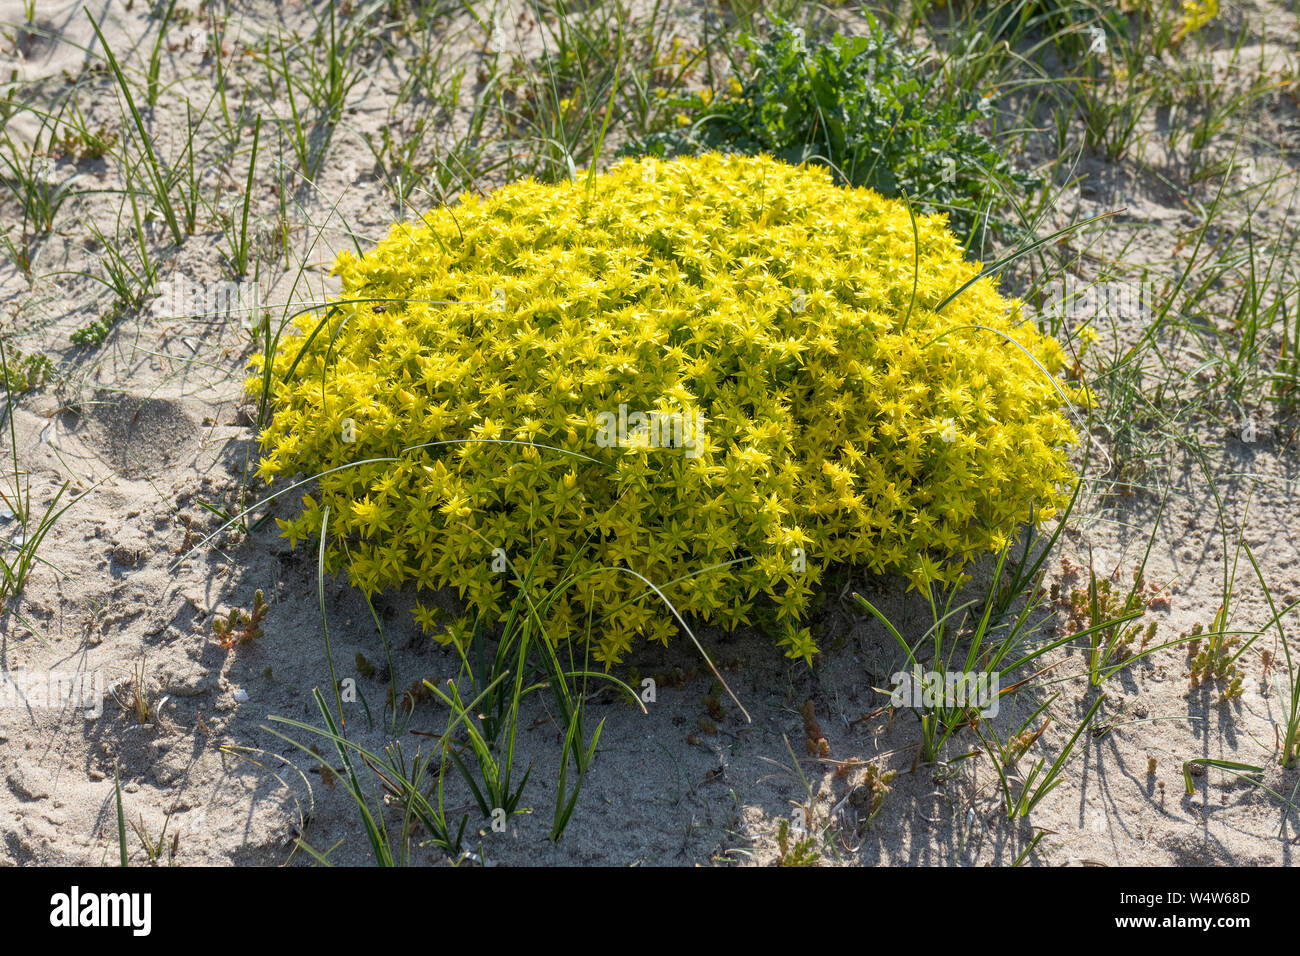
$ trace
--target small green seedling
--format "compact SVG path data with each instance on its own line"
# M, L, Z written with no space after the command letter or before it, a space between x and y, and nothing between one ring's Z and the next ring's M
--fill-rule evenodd
M820 852L814 849L815 839L810 835L791 844L789 821L783 817L778 825L777 837L779 852L777 865L784 867L806 867L814 865L820 858Z
M213 629L217 643L227 650L250 642L261 637L263 633L260 625L269 608L264 599L262 590L258 589L255 593L251 615L237 608L232 608L227 619L216 618L213 623Z

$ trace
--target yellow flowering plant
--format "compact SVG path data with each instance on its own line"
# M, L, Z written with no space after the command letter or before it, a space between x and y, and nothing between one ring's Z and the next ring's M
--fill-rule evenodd
M1066 452L1076 436L1066 414L1071 388L1056 379L1066 357L969 261L941 216L911 216L907 205L862 188L837 187L824 167L787 165L770 157L708 154L665 162L624 160L609 171L551 185L526 180L397 225L370 253L337 257L342 294L283 337L271 360L261 476L320 475L297 516L279 523L292 543L326 533L326 565L369 593L410 584L420 591L453 586L473 611L500 620L520 579L510 569L529 563L538 596L570 581L550 607L554 641L591 629L594 656L608 664L620 660L638 635L665 642L677 627L662 598L686 616L731 627L750 624L764 608L788 657L809 659L817 652L806 618L826 567L839 563L906 575L914 585L959 581L974 554L1003 547L1023 523L1052 516L1074 480ZM420 600L416 619L435 630L435 617Z
M1182 0L1180 11L1172 42L1179 43L1187 36L1198 31L1217 17L1219 12L1218 0Z

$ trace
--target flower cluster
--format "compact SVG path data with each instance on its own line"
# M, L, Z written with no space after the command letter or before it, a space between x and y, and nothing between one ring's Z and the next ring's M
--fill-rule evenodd
M1218 0L1182 0L1179 17L1175 29L1173 39L1175 43L1179 42L1187 36L1199 30L1219 15Z
M1065 450L1076 437L1065 414L1062 349L1022 320L1021 306L981 278L938 311L942 301L978 274L940 216L917 217L918 244L906 205L865 189L835 186L825 168L790 166L769 157L707 155L670 161L623 161L606 174L550 185L523 181L395 227L364 256L339 255L340 297L283 339L273 359L272 420L262 434L262 477L319 473L318 489L281 528L292 542L319 534L327 505L327 569L342 569L367 593L410 583L423 590L453 586L474 610L500 615L516 569L536 562L529 586L547 590L577 575L550 611L558 639L590 629L597 659L616 662L638 635L666 642L676 624L644 580L652 581L683 614L731 627L751 623L759 607L780 625L779 642L791 658L816 654L806 617L824 569L837 562L906 575L915 584L957 580L974 553L1003 547L1020 524L1052 516L1073 480ZM690 423L691 448L668 425ZM662 424L660 441L646 440L646 421ZM432 626L430 610L417 603L416 618Z

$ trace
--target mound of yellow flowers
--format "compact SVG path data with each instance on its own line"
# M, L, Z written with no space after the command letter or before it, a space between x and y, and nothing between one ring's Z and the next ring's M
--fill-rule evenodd
M549 611L553 640L591 631L596 658L616 662L638 634L665 642L676 624L647 579L684 614L727 626L748 624L761 604L788 656L810 658L817 650L805 621L824 568L836 562L907 575L914 584L957 580L975 552L1002 548L1021 523L1052 516L1073 479L1065 450L1076 438L1065 413L1062 350L1021 318L1020 306L982 278L936 312L943 300L976 275L941 216L918 217L919 246L906 205L869 191L835 186L825 170L756 157L708 155L665 162L625 161L607 173L553 185L523 181L396 226L370 253L338 256L342 294L283 338L273 357L270 424L262 433L261 476L322 474L297 518L280 523L290 541L326 534L326 568L343 569L367 594L409 583L424 590L453 585L474 610L500 616L521 570L536 561L530 583L539 595L571 579ZM429 627L434 615L417 602L416 618Z

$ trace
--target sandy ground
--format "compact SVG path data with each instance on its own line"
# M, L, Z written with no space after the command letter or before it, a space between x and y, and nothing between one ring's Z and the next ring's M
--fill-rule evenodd
M163 304L124 318L100 347L69 348L67 335L102 310L102 289L77 272L97 261L76 218L67 217L45 246L34 286L9 265L0 271L3 321L25 352L45 350L61 363L53 382L23 397L14 413L18 457L42 503L67 479L79 500L53 527L18 610L0 622L0 662L12 684L49 672L86 674L101 714L21 703L0 708L0 864L99 864L116 859L114 769L119 768L127 817L176 842L177 864L310 863L293 845L301 835L337 862L366 863L370 855L354 807L329 773L269 731L271 715L319 724L311 690L329 687L312 550L289 550L272 525L192 547L222 522L199 503L235 510L256 450L241 388L251 343L239 313L174 314ZM958 735L945 764L917 763L918 722L910 712L880 712L901 656L891 638L847 598L859 589L915 637L929 614L898 582L845 575L819 617L824 652L814 670L785 660L762 634L700 633L753 722L723 696L719 716L708 676L691 648L640 649L629 664L658 679L658 697L645 714L606 694L590 710L606 722L597 758L569 828L558 845L547 841L560 730L539 698L523 714L518 767L534 766L520 813L501 834L472 814L466 847L495 864L767 864L778 858L777 824L802 808L818 826L842 811L818 847L824 863L1010 865L1041 831L1035 864L1291 864L1299 819L1278 797L1212 769L1187 796L1181 763L1201 756L1262 765L1265 786L1292 801L1300 778L1278 768L1275 728L1281 718L1275 638L1266 634L1245 657L1242 697L1222 704L1213 688L1190 688L1185 650L1163 650L1107 681L1104 709L1072 754L1061 784L1025 819L1008 821L991 763L971 734ZM268 265L258 292L262 303L313 302L331 291L326 268L350 229L369 242L395 217L358 134L385 122L385 80L381 70L340 126L318 190L295 195L293 254L308 270ZM1300 598L1295 447L1282 424L1267 422L1243 442L1239 413L1226 409L1221 420L1195 423L1205 446L1221 452L1215 476L1229 522L1229 553L1242 528L1280 606ZM1167 597L1148 610L1164 640L1212 619L1222 599L1224 542L1207 481L1190 455L1153 463L1170 490L1145 577ZM1135 164L1087 159L1079 167L1087 178L1058 204L1059 222L1124 206L1127 210L1097 246L1159 269L1188 224L1188 203ZM1090 482L1042 587L1083 585L1088 564L1123 578L1143 556L1160 501L1153 479L1124 495L1107 481ZM1054 721L1020 765L1057 754L1094 698L1077 648L1050 654L1051 682L1026 689L992 723L1001 732L1055 692ZM356 673L355 659L384 660L366 603L343 580L327 580L324 598L335 660L378 716L390 675ZM83 71L92 34L76 2L41 4L40 19L66 42L35 40L24 57L0 43L0 70L51 79ZM400 687L454 675L454 657L414 631L406 594L377 601ZM164 267L163 289L190 282L217 287L216 231L200 229ZM259 640L228 653L213 641L213 617L250 606L259 588L270 605ZM1243 558L1233 602L1232 626L1258 630L1271 616L1263 592ZM105 31L121 57L141 42L145 17L113 3ZM1295 18L1270 5L1255 11L1281 28L1246 54L1281 62ZM203 61L180 32L162 73L187 85ZM383 722L350 703L347 730L366 746L384 746ZM899 773L872 821L865 761ZM144 725L125 706L141 665L156 715ZM1295 146L1295 104L1261 126L1261 135ZM104 163L60 164L84 186L111 186ZM829 752L810 756L803 710L809 700ZM113 96L102 87L81 109L117 123ZM244 172L234 167L206 174L238 202ZM437 731L443 715L427 701L412 716L410 729ZM276 198L259 180L253 207L268 219ZM1043 619L1042 640L1068 623L1060 605ZM112 214L102 195L82 200L83 216ZM269 22L271 7L254 3L245 29ZM1142 314L1119 315L1117 336L1141 327ZM21 20L21 4L4 0L0 22ZM444 863L441 853L420 849L417 862ZM303 14L289 3L276 15L297 23ZM1276 224L1287 216L1285 195L1272 210ZM249 503L265 491L249 478Z

